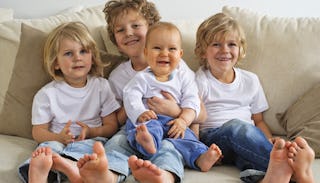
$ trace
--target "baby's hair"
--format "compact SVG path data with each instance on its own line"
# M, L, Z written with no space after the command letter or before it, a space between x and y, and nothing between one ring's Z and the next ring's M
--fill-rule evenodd
M106 21L108 25L107 28L110 40L114 43L113 44L117 45L114 34L114 28L115 22L119 15L126 13L130 10L133 10L140 14L147 21L148 25L151 25L160 20L160 15L158 11L155 6L155 4L146 0L111 0L107 2L103 11L104 12Z
M239 39L238 41L240 49L239 57L238 61L244 58L246 54L247 46L245 35L243 30L236 20L229 16L223 13L218 13L208 18L203 22L200 25L197 31L196 36L196 41L195 52L196 56L200 59L200 65L206 67L204 68L208 68L208 64L206 59L202 57L205 55L207 47L214 41L217 40L222 40L232 33L237 33Z
M146 42L145 47L147 47L147 45L151 36L150 36L153 31L159 29L161 29L171 31L177 31L179 35L181 41L182 41L182 38L181 33L178 27L172 23L168 22L160 21L161 22L157 22L151 26L149 28L146 35ZM179 43L181 44L181 42Z
M62 40L67 39L80 43L86 51L91 51L92 55L92 64L91 69L88 74L95 76L103 76L103 65L100 58L99 50L87 27L83 23L79 22L70 22L66 23L63 23L50 32L45 43L44 48L44 58L43 63L46 70L53 80L64 80L63 74L61 70L56 70L55 67L57 63L57 55L59 51Z

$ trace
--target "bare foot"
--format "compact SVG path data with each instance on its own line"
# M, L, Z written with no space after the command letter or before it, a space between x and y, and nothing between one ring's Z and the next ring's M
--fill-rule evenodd
M158 168L158 167L147 160L138 159L137 157L133 155L128 159L129 166L132 172L132 174L135 178L137 180L141 183L174 183L175 179L172 173L163 170Z
M118 175L109 170L108 169L108 163L103 145L99 142L95 142L94 146L93 147L93 154L89 155L86 155L78 161L77 165L79 169L79 171L84 183L107 183L105 182L112 183L116 183L118 178Z
M315 157L315 154L312 148L307 144L306 140L300 137L297 137L290 148L289 149L289 155L288 153L289 158L288 162L289 164L292 168L294 172L294 176L295 178L298 183L313 183L314 181L313 173L312 172L311 165Z
M82 182L78 167L77 168L76 162L66 158L62 157L58 154L57 153L53 153L52 157L53 163L52 169L62 172L66 175L71 183L77 183Z
M28 180L29 178L28 182L31 183L46 183L47 181L48 175L53 163L52 158L52 151L50 147L39 147L32 153L31 162L30 160L29 170L28 175L29 173Z
M152 135L149 132L146 125L143 124L136 127L137 132L136 135L136 140L147 152L151 154L155 154L157 150L156 150Z
M272 150L270 154L270 159L267 171L262 183L272 183L276 182L287 183L289 182L293 172L292 168L289 166L288 161L288 150L287 146L289 142L286 143L283 139L277 138L279 139L276 139Z
M219 160L222 154L221 150L220 149L217 145L213 144L212 144L207 151L200 156L196 161L196 165L201 169L201 171L205 172L209 171L214 164Z

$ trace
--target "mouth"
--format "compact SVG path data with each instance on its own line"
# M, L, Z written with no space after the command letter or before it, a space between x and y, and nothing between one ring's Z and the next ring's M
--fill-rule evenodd
M170 64L170 62L168 61L157 61L158 64L165 65Z
M127 41L124 43L127 47L128 46L133 45L137 43L138 41L139 43L139 39L132 39Z
M84 66L73 66L72 69L76 70L84 68Z
M233 58L225 57L224 57L215 58L219 61L229 61Z

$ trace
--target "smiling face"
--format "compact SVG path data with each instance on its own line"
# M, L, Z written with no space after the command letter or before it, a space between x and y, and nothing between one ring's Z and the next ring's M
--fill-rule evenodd
M158 80L161 81L165 81L169 80L169 77L172 72L178 65L180 60L183 53L181 46L181 37L179 32L176 28L172 27L163 27L159 26L156 28L151 30L148 35L147 40L145 51L145 55L148 62L148 64Z
M129 10L120 15L115 19L114 34L119 51L131 58L143 55L143 51L145 44L145 37L148 29L148 25L147 22L144 17L140 15L137 11L131 10Z
M79 43L75 41L74 41L67 38L61 40L57 56L55 67L56 70L60 70L63 74L64 80L70 85L74 87L81 87L85 86L87 78L87 76L91 68L92 64L92 55L91 50L87 50L83 48L83 46Z
M225 35L219 35L216 37L221 39L217 40L213 40L208 46L203 57L203 58L207 60L207 63L211 72L214 76L218 78L222 76L231 77L233 77L234 73L233 72L233 68L239 59L240 47L239 37L237 33L229 33Z

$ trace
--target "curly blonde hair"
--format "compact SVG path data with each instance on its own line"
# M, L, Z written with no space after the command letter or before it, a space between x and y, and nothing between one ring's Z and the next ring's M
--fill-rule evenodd
M196 35L196 44L195 49L194 51L199 60L200 64L200 66L203 66L208 69L208 66L207 59L203 58L203 57L206 53L207 48L212 42L216 40L220 40L226 38L229 34L236 33L238 34L239 40L238 39L240 49L238 61L242 60L245 57L247 49L247 44L244 32L242 28L235 19L223 13L218 13L208 18L203 22L202 22L198 28Z
M114 34L114 26L116 22L115 22L118 16L129 11L129 10L133 10L139 13L140 13L141 16L145 18L149 26L157 22L161 19L160 15L154 4L154 3L146 1L147 0L111 0L107 2L103 11L104 12L106 21L108 25L107 28L110 40L111 40L113 44L117 45Z
M50 76L54 80L64 80L63 74L61 70L55 70L55 66L57 63L57 55L60 48L60 44L63 39L69 39L77 42L81 44L85 50L90 50L92 54L92 64L91 69L89 72L90 75L99 76L103 76L103 65L100 58L99 50L94 40L90 34L88 29L83 23L79 22L69 22L67 23L63 23L50 32L48 36L44 46L43 57L44 57L43 62L45 69Z

